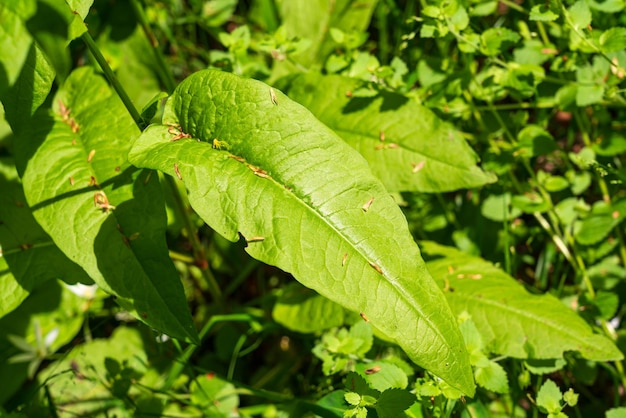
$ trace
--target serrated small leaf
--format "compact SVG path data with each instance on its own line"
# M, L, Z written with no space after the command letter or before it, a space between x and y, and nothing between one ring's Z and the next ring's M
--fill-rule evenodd
M363 85L361 81L339 76L324 76L313 72L283 81L287 86L287 94L305 107L355 149L367 160L375 174L390 191L444 192L464 188L476 187L496 181L496 177L490 173L486 173L476 166L478 157L456 129L440 120L434 113L411 99L396 93L381 91L370 98L354 97L354 92Z
M140 133L120 101L113 93L104 80L88 67L82 67L73 73L56 95L54 112L40 111L30 126L15 143L18 170L23 172L22 179L27 200L37 221L62 251L73 261L80 265L103 290L118 297L120 304L150 325L171 336L194 341L197 337L178 274L169 257L164 238L166 222L162 195L157 176L134 168L127 161L125 152L130 146L130 140Z
M440 281L442 288L449 289L445 293L452 308L458 315L464 312L468 312L482 335L485 343L491 352L516 358L554 359L563 357L564 352L571 350L580 352L583 357L592 360L605 361L621 359L623 355L611 340L602 335L596 334L584 320L552 295L532 295L511 277L492 264L480 258L466 254L456 249L429 242L421 242L422 251L430 257L439 257L427 263L430 273Z
M509 392L508 378L504 369L496 362L490 360L484 365L475 369L475 376L477 384L491 391L504 394Z
M561 407L562 394L557 385L551 380L546 380L540 389L537 395L536 401L538 406L543 408L549 413L556 413L561 411Z
M364 376L370 387L377 390L382 391L392 388L406 389L408 385L408 379L404 371L397 366L383 360L378 360L368 363L364 363L360 362L355 365L355 370L359 373Z
M134 144L129 157L136 166L157 169L182 179L188 188L190 204L208 225L229 240L248 239L246 251L254 257L291 273L306 286L353 311L365 314L376 327L398 342L412 359L465 392L473 392L468 358L455 320L424 266L399 208L359 155L302 107L263 83L216 71L202 71L191 76L181 83L167 103L162 125L151 125ZM177 125L188 138L172 141ZM229 144L228 149L215 149L213 139Z
M396 418L402 416L403 412L411 406L417 400L415 395L406 390L398 389L388 389L381 393L375 406L375 408L379 418Z

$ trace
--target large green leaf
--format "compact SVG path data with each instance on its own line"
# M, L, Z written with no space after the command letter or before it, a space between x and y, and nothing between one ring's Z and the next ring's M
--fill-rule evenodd
M599 361L621 360L623 356L619 350L608 338L594 333L589 325L573 311L551 295L532 295L506 273L483 259L466 254L454 248L442 246L432 242L421 242L423 253L434 259L426 264L434 278L440 282L443 287L450 306L458 315L465 311L469 313L491 352L516 358L531 359L549 359L562 358L565 351L577 351L587 359Z
M140 133L119 99L92 69L85 67L75 71L55 97L53 114L42 110L35 115L33 122L15 141L16 154L27 200L37 221L66 255L84 269L102 289L116 296L119 303L151 326L174 337L195 340L196 336L177 271L169 258L163 235L166 223L163 199L157 176L150 172L137 170L128 163L126 156L131 140Z
M302 64L306 66L323 63L326 57L336 45L329 34L330 28L336 28L346 32L360 32L367 29L377 0L362 0L357 2L350 0L290 0L279 2L278 7L283 25L286 29L288 36L292 37L296 36L311 41L311 45L307 53L298 55L296 59Z
M43 104L49 93L55 76L54 70L46 59L42 51L34 44L32 44L26 60L17 80L13 85L2 94L0 94L0 99L4 106L6 119L14 133L19 133L23 129L31 124L31 118L38 108Z
M128 159L135 165L157 169L183 180L188 190L190 204L208 225L232 242L241 235L249 242L246 249L253 257L291 273L304 285L356 312L363 312L372 323L397 342L415 362L430 370L467 394L474 394L469 358L455 320L441 292L428 274L417 247L409 233L406 220L390 195L373 175L363 158L299 105L263 83L216 71L202 71L191 76L181 83L167 103L162 124L150 126L134 144Z
M376 175L390 191L444 192L464 188L477 187L497 180L493 174L484 172L475 165L479 158L454 127L442 121L432 112L411 99L396 93L382 91L374 97L348 97L350 93L364 86L362 81L336 75L326 76L310 72L286 80L287 85L286 94L306 107L318 118L338 134L365 157Z
M91 283L90 279L82 269L66 257L54 244L50 238L35 221L30 210L27 205L22 188L11 160L7 159L0 159L0 318L12 311L28 296L30 292L44 282L52 278L60 278L69 283Z
M0 96L15 82L26 59L32 40L32 39L26 27L26 21L36 12L36 4L35 0L24 0L22 1L6 1L0 2Z

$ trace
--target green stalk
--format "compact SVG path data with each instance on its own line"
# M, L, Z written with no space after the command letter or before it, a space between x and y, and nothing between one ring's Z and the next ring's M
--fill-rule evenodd
M222 292L212 272L209 268L205 258L204 249L198 238L195 227L186 209L186 206L174 179L169 176L164 176L166 184L172 192L175 203L177 214L181 217L191 245L193 254L194 262L200 269L213 299L218 303L222 298ZM172 93L176 87L176 83L172 74L159 47L158 41L151 27L139 0L130 0L131 5L146 37L152 46L152 50L156 61L159 74L161 79L168 93Z
M95 43L89 32L85 32L81 37L103 71L105 76L116 92L122 101L124 105L140 130L143 129L143 122L140 114L123 88L117 79L105 58L104 57Z
M172 93L176 86L175 80L165 61L165 59L159 47L159 43L149 23L142 6L141 5L138 0L130 0L131 5L146 37L149 41L152 47L152 51L155 59L158 65L159 73L161 80L165 87L168 93Z

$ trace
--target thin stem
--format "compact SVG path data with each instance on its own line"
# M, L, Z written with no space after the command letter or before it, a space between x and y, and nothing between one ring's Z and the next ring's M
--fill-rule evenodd
M177 213L181 216L183 222L184 228L187 232L188 238L191 245L195 264L199 267L202 274L208 285L208 289L215 302L219 302L222 298L222 292L216 280L209 267L204 254L204 249L196 233L196 230L188 213L184 202L173 177L169 176L163 176L167 184L173 192L172 195Z
M138 127L141 129L143 128L143 122L140 114L127 94L117 79L109 65L92 38L88 31L81 36L83 40L103 71L105 76L112 86L120 98Z
M151 45L154 56L158 65L159 72L161 79L168 93L172 93L176 87L176 83L172 74L159 47L159 42L152 29L144 12L143 8L138 0L130 0L131 5L146 37L147 37Z

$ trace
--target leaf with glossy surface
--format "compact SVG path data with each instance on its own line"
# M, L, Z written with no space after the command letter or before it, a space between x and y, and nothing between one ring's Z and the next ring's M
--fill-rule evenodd
M118 297L118 302L151 326L174 337L195 341L196 335L178 274L169 257L164 235L166 222L162 195L157 176L131 167L126 158L131 140L140 133L119 99L111 91L105 81L89 68L84 67L75 71L55 97L54 115L40 110L31 126L14 142L27 200L37 221L66 255L84 269L103 290Z
M189 192L189 203L208 225L229 240L237 241L240 233L248 242L246 251L255 258L291 273L304 285L351 310L364 313L374 325L396 341L414 361L470 395L474 392L469 359L456 323L441 293L425 269L418 248L409 233L406 221L393 199L371 172L365 161L329 129L319 122L304 108L263 83L216 71L201 71L181 83L166 105L162 125L151 125L134 144L128 158L136 166L157 169L183 180Z
M468 312L482 336L486 346L491 352L516 358L549 359L562 358L565 351L578 351L584 358L599 361L621 360L623 356L613 342L599 334L595 334L589 325L573 311L550 294L540 295L531 295L512 278L492 264L480 258L468 255L456 249L431 242L421 242L423 253L436 258L426 263L429 271L442 285L450 306L458 314Z
M28 296L31 291L46 281L53 278L60 278L69 283L91 283L91 280L82 269L67 258L54 244L50 238L36 222L26 202L21 184L11 160L5 158L0 160L0 229L0 318L12 311Z
M375 174L390 191L444 192L464 188L478 187L496 180L493 174L484 172L475 165L479 159L457 130L440 120L433 112L401 94L382 91L373 98L356 97L350 98L347 93L352 92L363 86L361 81L336 75L326 76L314 73L308 73L285 80L288 84L286 94L307 108L319 119L365 157Z

